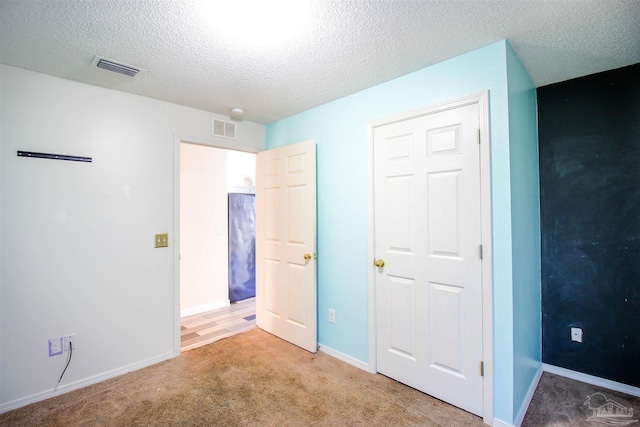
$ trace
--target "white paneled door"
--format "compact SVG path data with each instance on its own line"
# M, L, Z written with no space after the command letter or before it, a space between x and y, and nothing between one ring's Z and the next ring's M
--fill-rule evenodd
M257 155L256 174L256 323L258 327L305 349L311 352L317 352L316 294L316 261L315 257L316 237L316 149L314 140L262 152Z
M436 112L374 128L375 263L377 354L377 371L401 382L475 414L483 415L483 379L481 375L482 347L482 294L479 108L477 103Z

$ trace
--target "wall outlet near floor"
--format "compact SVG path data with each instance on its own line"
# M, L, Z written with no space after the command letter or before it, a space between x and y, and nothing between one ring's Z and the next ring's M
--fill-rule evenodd
M71 347L75 352L76 348L76 334L70 334L64 336L64 351L69 351L69 345L71 342Z
M570 328L571 332L571 339L572 341L582 343L583 336L583 332L582 328L572 327Z
M335 323L335 310L333 309L329 309L328 312L328 321L331 323Z
M59 355L63 353L63 337L58 337L54 338L50 338L48 341L48 345L49 357Z

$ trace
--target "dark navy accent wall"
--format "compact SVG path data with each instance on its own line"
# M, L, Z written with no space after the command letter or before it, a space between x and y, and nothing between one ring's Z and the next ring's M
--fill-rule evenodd
M631 385L640 386L640 64L539 88L538 87L542 261L543 362ZM571 342L570 326L582 327L584 332L583 343Z

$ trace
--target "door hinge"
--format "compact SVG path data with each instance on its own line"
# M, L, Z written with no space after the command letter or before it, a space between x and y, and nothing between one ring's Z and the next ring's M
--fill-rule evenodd
M481 144L481 129L478 129L477 132L477 138L478 144Z
M484 376L484 363L482 360L480 363L480 374L483 378Z
M483 259L483 245L479 245L479 253L480 259Z

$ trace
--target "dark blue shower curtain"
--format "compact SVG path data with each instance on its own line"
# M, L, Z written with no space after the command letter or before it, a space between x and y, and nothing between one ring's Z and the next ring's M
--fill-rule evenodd
M229 297L230 303L255 296L255 194L229 193L228 198L229 250Z

